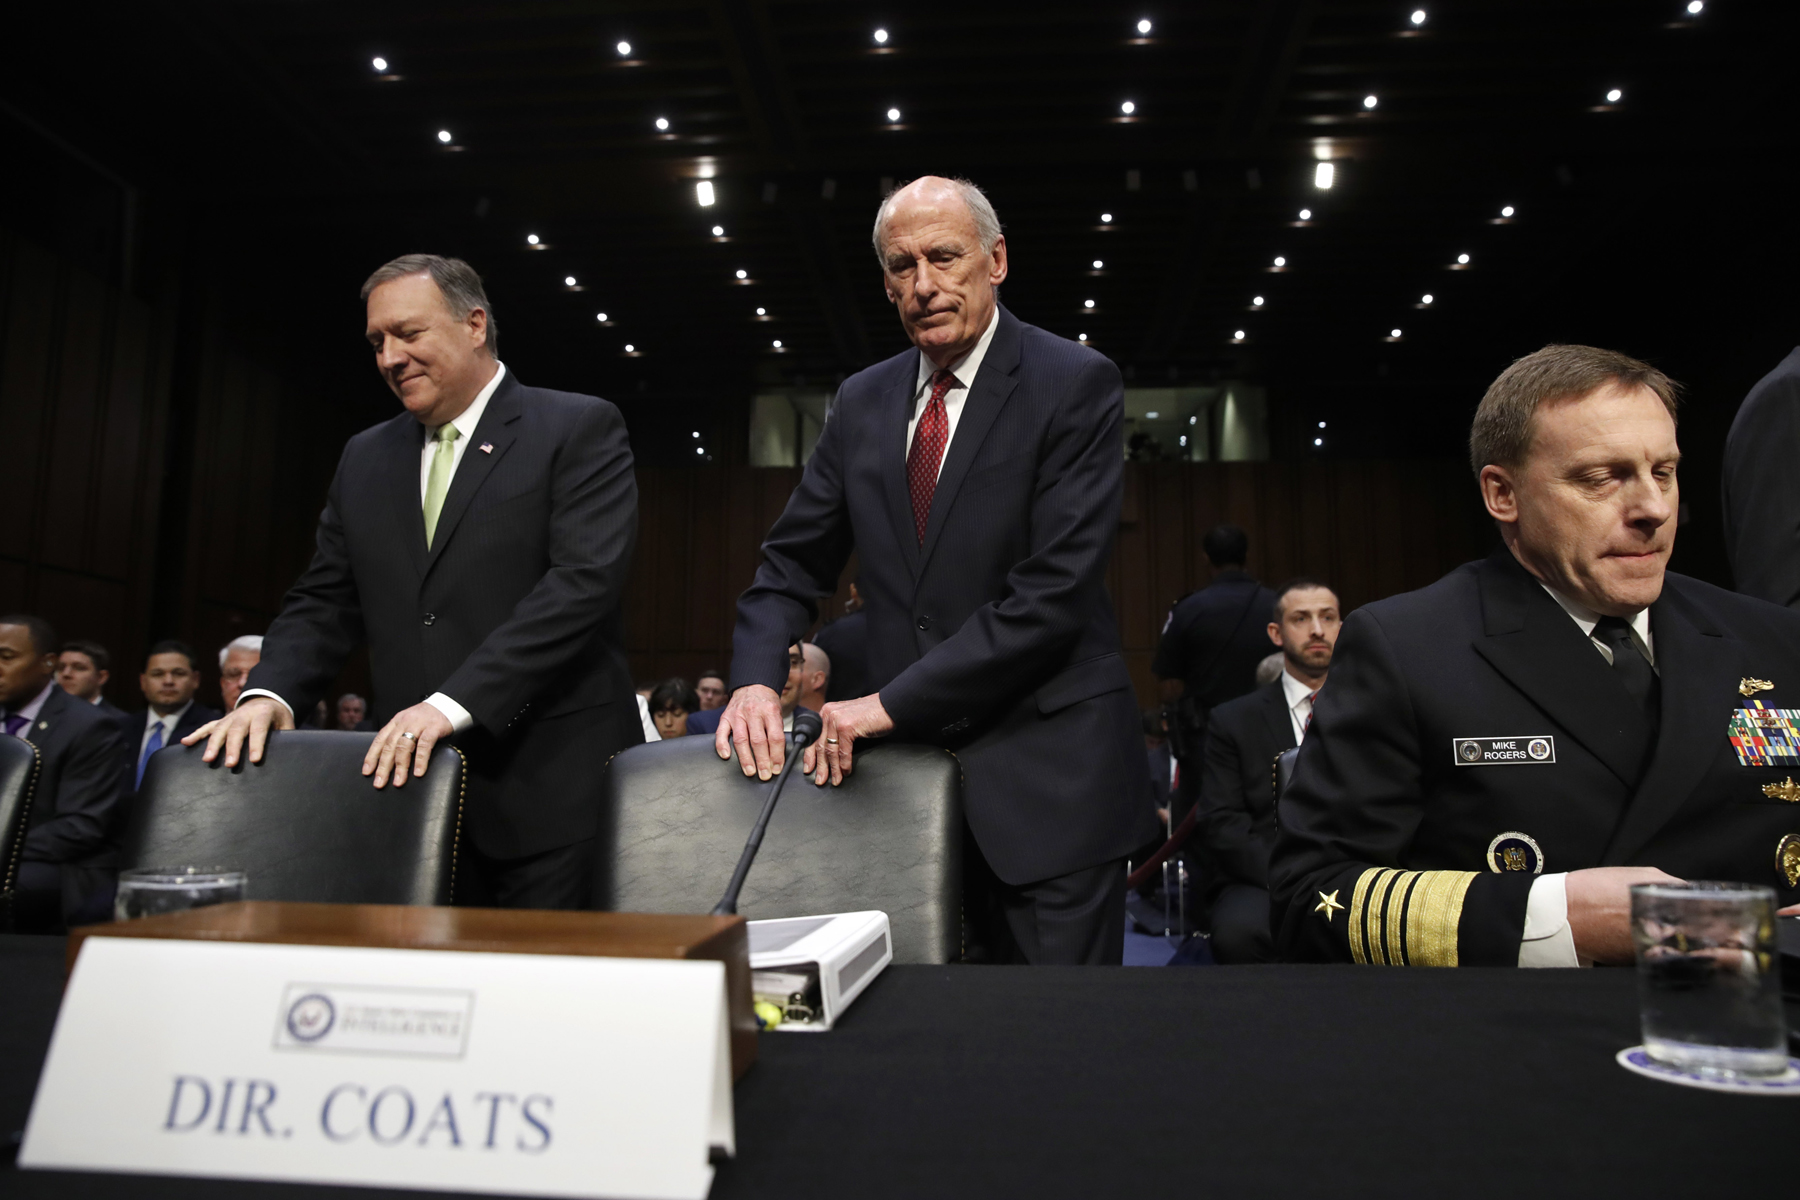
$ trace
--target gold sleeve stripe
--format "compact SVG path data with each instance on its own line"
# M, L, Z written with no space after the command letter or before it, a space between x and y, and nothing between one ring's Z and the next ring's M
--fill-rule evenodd
M1457 934L1464 898L1476 873L1451 871L1406 871L1390 868L1370 868L1360 875L1353 890L1347 924L1352 960L1360 964L1386 965L1453 966L1458 964Z

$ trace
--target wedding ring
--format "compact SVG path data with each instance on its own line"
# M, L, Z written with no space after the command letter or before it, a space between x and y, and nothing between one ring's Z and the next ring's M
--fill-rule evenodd
M418 734L411 732L402 732L399 736L404 739L411 740L416 740Z
M834 745L838 743L839 739L835 737L831 737L826 739L827 743Z

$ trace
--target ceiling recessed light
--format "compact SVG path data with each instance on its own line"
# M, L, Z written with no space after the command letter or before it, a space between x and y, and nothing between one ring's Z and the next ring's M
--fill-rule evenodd
M1287 261L1284 256L1276 256L1273 260L1273 265L1278 268L1285 267Z
M1235 331L1233 335L1233 340L1241 342L1246 339L1246 331L1240 329Z
M576 278L571 275L565 277L565 286L572 287L576 286L577 282Z
M885 45L889 38L889 32L884 28L877 28L873 33L873 40L878 44Z
M1088 299L1084 301L1084 308L1089 309L1095 308L1096 302L1092 299Z
M900 121L902 113L897 107L890 107L886 112L887 119L891 123L896 123Z
M782 342L780 339L776 339L772 341L773 348L778 349L782 348Z
M698 431L692 431L692 437L696 439L701 438L701 433Z
M1362 105L1365 110L1371 110L1377 107L1378 103L1378 97L1373 94L1367 94L1362 101Z
M628 41L622 40L617 43L615 48L617 53L620 57L628 57L632 51L632 46Z
M1510 205L1506 205L1500 211L1500 215L1504 218L1510 218L1514 216L1515 212L1515 208Z
M1324 429L1327 427L1327 423L1325 421L1318 422L1318 429Z
M1421 296L1421 303L1428 306L1434 302L1434 295L1427 293Z
M1314 187L1323 190L1328 190L1333 186L1335 177L1335 170L1333 162L1318 162L1315 168Z
M608 320L608 314L605 312L597 312L596 317L597 321L604 323Z
M1160 415L1159 411L1147 411L1145 414L1146 419L1158 419Z
M1421 26L1426 22L1427 15L1424 9L1416 9L1410 15L1410 22L1416 27Z
M1152 31L1153 25L1149 18L1139 19L1136 25L1137 31L1142 35L1147 35Z
M747 271L744 269L737 269L734 276L739 280L747 280Z
M1690 0L1686 7L1687 13L1692 16L1696 16L1702 13L1704 9L1704 5L1703 0Z
M654 123L656 128L660 131L667 131L670 123L666 117L657 117Z
M1113 219L1113 214L1109 212L1105 212L1100 215L1100 220L1102 224L1110 224Z
M1313 443L1315 447L1323 447L1323 439L1315 437Z
M1084 332L1078 334L1078 341L1085 342L1088 340L1087 336Z
M1103 269L1104 265L1102 260L1096 259L1092 261L1093 269L1098 270Z
M766 315L766 309L763 307L757 307L755 312L758 317Z
M703 455L705 452L703 447L695 447L696 454Z
M383 57L377 56L372 59L371 66L378 72L386 72L389 66L388 61Z
M628 343L624 345L625 352L630 353L635 351L634 345Z
M720 225L715 225L711 227L711 232L714 237L724 237L724 228Z
M528 245L535 246L540 244L540 237L534 233L527 235L526 242L527 240Z
M696 183L696 199L699 206L704 207L712 206L715 202L715 192L713 183L709 180L701 180Z
M1259 295L1252 298L1252 306L1260 308L1264 306L1265 300L1263 296Z
M1308 208L1302 208L1298 214L1298 219L1302 221L1308 221L1312 219L1312 211Z
M1458 265L1468 265L1471 260L1471 256L1466 253L1458 254L1457 261Z
M438 141L443 144L448 144L453 140L453 136L449 130L439 130L436 135Z
M1402 336L1402 330L1398 328L1393 328L1390 333L1390 336L1397 339Z
M1127 100L1121 103L1120 108L1121 112L1126 115L1130 115L1134 113L1136 108L1135 101Z
M1606 93L1606 100L1610 103L1617 103L1621 101L1623 96L1622 90L1617 88L1613 88Z

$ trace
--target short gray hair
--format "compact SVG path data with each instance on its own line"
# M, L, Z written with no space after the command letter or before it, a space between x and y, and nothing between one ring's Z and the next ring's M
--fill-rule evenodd
M254 652L260 655L263 645L264 639L263 635L243 635L232 640L218 651L219 666L223 670L229 652L234 649Z
M983 251L991 254L1002 233L1002 225L993 206L979 186L968 180L959 177L946 180L964 202L972 218ZM885 266L883 234L895 197L915 180L895 187L884 196L877 213L873 228L872 241L878 260Z
M1478 477L1487 464L1513 469L1524 463L1532 440L1536 413L1544 403L1581 398L1609 384L1625 390L1648 389L1661 401L1673 422L1678 418L1678 385L1655 367L1618 352L1577 344L1552 344L1515 361L1489 386L1473 418L1469 440L1471 466Z
M428 254L408 254L394 259L377 269L362 285L360 297L365 302L376 287L398 279L426 273L437 286L451 314L459 321L465 320L473 309L480 308L487 316L486 347L489 354L497 358L497 323L480 276L468 263L460 259Z

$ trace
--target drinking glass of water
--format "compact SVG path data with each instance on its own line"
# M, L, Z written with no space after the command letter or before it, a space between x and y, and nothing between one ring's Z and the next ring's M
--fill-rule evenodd
M1633 885L1631 901L1644 1045L1650 1057L1689 1072L1722 1080L1779 1075L1788 1067L1773 889L1764 886L1699 881Z
M114 908L114 919L121 921L244 900L248 876L243 871L212 868L176 867L126 870L120 874Z

